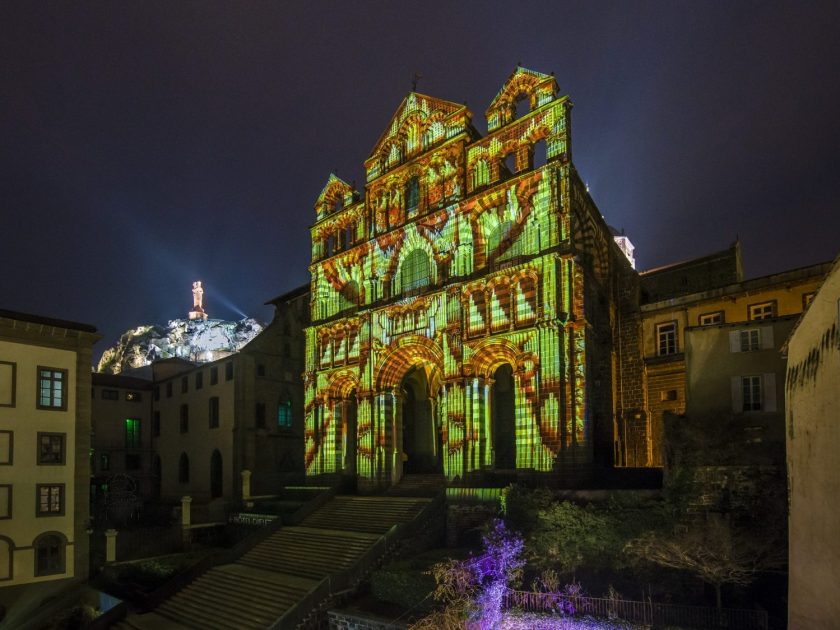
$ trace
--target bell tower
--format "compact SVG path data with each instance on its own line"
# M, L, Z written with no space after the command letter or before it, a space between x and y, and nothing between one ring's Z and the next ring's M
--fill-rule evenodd
M208 316L203 307L203 296L204 292L201 281L195 281L192 286L193 286L192 290L194 303L193 308L188 314L188 318L191 320L207 320Z

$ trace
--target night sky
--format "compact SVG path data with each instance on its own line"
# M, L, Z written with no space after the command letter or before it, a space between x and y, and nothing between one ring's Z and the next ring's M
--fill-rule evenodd
M607 222L626 231L637 248L638 268L644 269L724 249L739 235L748 277L833 259L840 249L840 78L840 2L695 2L301 2L5 2L0 3L0 206L2 219L0 307L95 324L106 337L95 347L95 358L128 327L185 316L191 305L191 281L204 280L210 317L272 316L264 301L309 281L309 227L314 220L313 204L331 170L363 187L363 162L419 71L418 91L470 106L479 132L486 132L483 111L517 64L554 75L573 102L572 157Z

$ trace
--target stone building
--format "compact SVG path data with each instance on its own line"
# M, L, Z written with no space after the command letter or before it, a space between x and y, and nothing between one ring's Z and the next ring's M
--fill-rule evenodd
M41 601L53 596L73 580L84 581L88 575L88 493L89 487L90 405L92 346L99 337L94 326L9 311L0 311L0 604L6 611L6 622L11 628L26 620Z
M122 375L92 373L91 502L94 507L109 490L109 484L114 477L121 476L128 478L138 499L150 497L154 483L152 475L152 384L150 380Z
M748 280L743 279L740 245L736 242L728 249L702 258L644 272L640 274L643 328L642 351L644 359L646 405L650 420L650 438L644 441L628 440L627 457L623 464L630 466L663 466L663 419L666 413L682 414L687 412L687 398L693 397L692 415L720 412L739 413L749 411L754 418L762 417L769 432L781 440L783 409L781 386L785 367L778 352L795 318L807 307L831 266L828 262ZM745 379L749 379L751 393L744 395Z
M312 326L307 329L305 466L309 477L343 476L365 488L397 484L405 473L440 473L452 483L484 483L489 477L546 476L562 484L575 484L615 462L617 425L630 432L646 431L641 360L636 350L641 334L637 278L574 168L570 132L571 103L551 76L517 67L486 110L488 134L482 138L472 124L472 113L463 105L412 92L403 100L365 163L367 181L362 193L332 174L315 204L316 220L312 228Z
M196 365L178 359L153 363L153 375L150 433L153 455L151 459L152 496L172 503L187 495L193 498L195 506L214 502L218 514L222 514L225 506L241 497L241 475L243 470L251 471L251 494L275 494L285 478L303 471L303 390L300 379L303 368L303 328L308 322L309 288L305 286L270 301L275 307L275 318L261 333L239 351L217 361Z
M836 627L840 614L840 601L836 596L840 575L840 542L836 533L840 516L836 500L840 492L840 467L837 454L840 449L840 258L838 258L823 284L786 343L787 373L785 382L788 486L789 490L789 627L828 630Z

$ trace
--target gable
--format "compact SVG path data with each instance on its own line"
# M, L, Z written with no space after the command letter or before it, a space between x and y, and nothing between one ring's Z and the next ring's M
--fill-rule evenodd
M402 101L365 162L368 182L396 165L401 164L406 158L419 153L436 144L467 129L471 115L466 106L421 94L412 91Z
M331 173L324 187L318 197L315 204L315 209L319 219L330 213L340 200L340 207L346 207L353 203L355 191L352 186L332 173Z
M515 110L517 101L523 95L529 98L531 111L555 99L558 88L556 81L553 76L542 73L518 66L516 70L509 76L491 103L486 112L488 131L493 131L515 119Z

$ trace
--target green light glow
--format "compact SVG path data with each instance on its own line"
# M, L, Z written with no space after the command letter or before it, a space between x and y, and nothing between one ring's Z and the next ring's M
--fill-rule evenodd
M585 394L586 360L582 270L570 245L568 127L567 97L557 97L554 78L520 68L507 82L487 112L489 136L477 139L469 129L470 112L463 106L412 93L405 99L365 164L368 180L363 196L332 174L316 203L317 220L312 229L312 325L307 331L305 465L309 475L351 471L376 483L392 483L423 458L430 473L441 469L450 480L498 466L504 438L513 440L516 468L550 472L559 458L586 459L591 454ZM512 369L511 418L493 408L497 369L505 364ZM532 113L514 121L515 99L524 92L532 101ZM408 374L422 367L423 394L409 393ZM533 146L546 142L546 164L533 165ZM424 430L427 415L433 428L422 448L412 432ZM516 173L508 174L502 163L513 154Z

